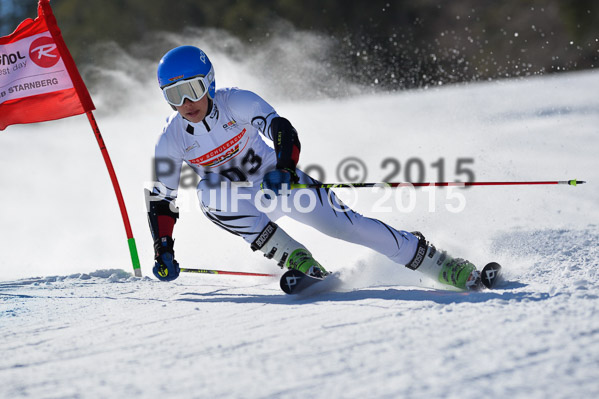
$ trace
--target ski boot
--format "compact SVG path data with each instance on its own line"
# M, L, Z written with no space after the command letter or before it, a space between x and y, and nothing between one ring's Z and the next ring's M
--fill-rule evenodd
M412 270L416 270L444 284L449 285L464 290L472 290L476 291L481 290L483 286L480 273L473 264L466 260L449 256L446 252L438 250L424 238L420 232L412 232L419 240L415 256L406 266Z
M291 255L287 259L286 264L287 268L291 269L295 269L309 276L321 279L329 274L312 256L308 250L302 248L294 250Z
M301 244L292 238L282 229L274 223L269 222L251 245L253 251L259 250L264 253L265 257L276 260L281 268L295 269L309 276L321 279L330 273L312 257L310 252Z

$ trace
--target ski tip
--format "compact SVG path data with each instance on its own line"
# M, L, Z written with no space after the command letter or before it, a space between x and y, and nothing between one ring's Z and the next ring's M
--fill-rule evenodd
M305 274L295 269L290 269L282 275L280 281L280 288L287 294L293 294L297 291L299 291L299 287L301 282L307 278Z
M287 294L293 295L302 293L308 288L316 283L324 280L324 277L320 278L307 275L295 269L290 269L282 275L280 281L280 288Z
M481 281L484 286L489 289L493 288L500 277L501 273L502 266L496 262L490 262L482 269L481 274Z

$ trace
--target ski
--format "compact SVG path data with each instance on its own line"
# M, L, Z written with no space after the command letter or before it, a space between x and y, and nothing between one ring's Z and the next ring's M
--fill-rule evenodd
M320 282L325 278L318 278L307 275L295 269L290 269L281 276L280 283L280 287L286 294L293 295L299 294L316 283ZM482 270L480 284L482 285L477 291L480 289L493 289L501 276L502 266L495 262L490 262Z
M318 278L309 276L295 269L290 269L281 276L280 282L280 286L283 291L287 294L293 295L298 294L314 284L323 280L323 278Z
M481 281L484 286L488 289L493 289L496 283L501 275L501 269L502 269L501 265L495 262L490 262L482 269L481 274Z

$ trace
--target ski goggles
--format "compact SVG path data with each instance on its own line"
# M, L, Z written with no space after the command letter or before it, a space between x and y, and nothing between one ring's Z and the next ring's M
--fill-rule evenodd
M177 82L162 89L164 96L168 103L174 106L181 106L184 102L186 98L193 102L197 101L204 97L208 91L209 85L207 78L204 76L198 76L190 79Z

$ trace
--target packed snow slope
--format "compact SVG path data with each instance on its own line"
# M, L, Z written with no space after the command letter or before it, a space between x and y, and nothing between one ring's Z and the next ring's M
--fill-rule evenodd
M466 179L468 169L478 181L582 179L589 183L579 186L510 186L389 192L337 191L352 207L404 230L421 230L436 246L482 266L492 259L505 265L505 279L495 291L467 293L448 291L367 249L335 240L282 219L280 225L308 247L327 268L338 272L342 285L303 298L284 296L275 278L186 274L169 284L151 278L152 243L147 226L143 190L150 178L153 148L169 110L153 83L138 85L124 80L96 94L97 117L123 189L141 257L144 278L133 278L122 222L102 158L84 117L30 126L13 126L0 134L0 166L4 190L0 200L1 279L0 284L0 398L103 398L107 397L230 398L506 398L542 398L599 397L599 231L599 161L599 74L595 71L385 94L373 93L335 99L292 100L224 54L214 54L218 86L234 85L259 92L296 126L303 144L300 164L332 183L345 158L358 157L369 170L365 180L376 181L393 174L393 180L406 180L405 170L428 181ZM175 228L176 256L183 267L282 273L270 261L251 251L244 242L212 225L200 212L190 183L180 192L181 217ZM115 94L118 88L131 91L127 101ZM351 167L346 176L355 177L358 169Z

